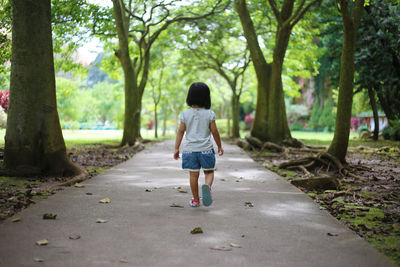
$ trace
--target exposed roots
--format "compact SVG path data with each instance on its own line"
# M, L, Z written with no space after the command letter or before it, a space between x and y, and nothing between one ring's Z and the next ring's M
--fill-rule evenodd
M325 169L326 172L329 172L330 170L335 171L343 178L349 176L358 179L363 179L355 174L354 173L355 169L356 170L364 168L359 166L355 167L352 167L348 165L344 165L341 161L332 155L326 152L321 152L314 156L310 156L299 159L287 161L280 164L279 167L281 169L298 169L302 170L307 177L312 176L311 171L312 173L313 169L317 174Z

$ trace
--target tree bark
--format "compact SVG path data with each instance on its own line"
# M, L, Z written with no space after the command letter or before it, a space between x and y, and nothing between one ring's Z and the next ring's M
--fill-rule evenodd
M374 90L373 89L369 87L368 89L368 93L373 114L375 125L375 126L373 134L373 140L378 140L379 134L379 118L376 103Z
M235 94L232 92L231 102L232 112L232 131L231 136L234 138L240 138L239 119L239 112L240 104L239 99L240 101L240 95Z
M52 175L71 176L81 174L83 170L69 160L66 154L66 148L62 134L57 110L51 24L51 5L50 0L32 1L21 1L13 0L12 51L10 90L10 103L5 140L4 163L6 169L12 171L17 175Z
M271 64L267 63L262 52L257 39L257 35L255 31L254 26L247 8L245 0L235 0L235 8L239 16L247 43L249 48L250 54L256 74L258 83L257 86L257 96L255 118L251 130L251 135L264 141L268 140L267 132L269 127L267 118L268 118L267 102L268 98L267 94L269 90L269 84L271 73Z
M342 163L346 163L345 159L347 152L350 130L350 123L353 97L354 77L354 56L356 35L357 33L363 9L364 0L356 0L351 14L349 14L348 7L348 0L340 0L340 9L343 21L343 41L341 59L341 63L339 83L339 91L337 111L334 136L327 152L339 159Z

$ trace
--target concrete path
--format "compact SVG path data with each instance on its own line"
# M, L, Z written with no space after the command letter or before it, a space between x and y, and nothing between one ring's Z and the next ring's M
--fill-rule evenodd
M216 180L213 189L214 204L209 207L192 208L187 205L191 196L187 173L180 169L181 161L172 160L174 141L166 141L155 145L136 155L130 160L84 183L86 188L69 188L23 211L16 216L23 219L13 224L10 219L0 225L0 267L41 266L61 267L66 266L256 266L320 266L361 267L394 266L389 260L326 212L320 209L309 197L277 175L261 167L236 147L224 143L226 155L217 158ZM42 220L43 213L57 213L57 220ZM189 231L199 225L205 233L192 235ZM43 239L49 240L48 246L39 246L34 243ZM100 200L108 197L112 201L108 204L99 204ZM77 241L68 238L76 234L82 236ZM180 186L189 193L180 193L175 187ZM241 248L230 248L230 243L240 244ZM231 251L214 250L214 248L228 247ZM105 219L108 223L95 223L98 218ZM255 207L246 207L245 202L252 202ZM35 262L33 258L41 258L44 262ZM174 203L185 207L170 207ZM339 234L328 237L327 232ZM200 179L204 182L204 174Z

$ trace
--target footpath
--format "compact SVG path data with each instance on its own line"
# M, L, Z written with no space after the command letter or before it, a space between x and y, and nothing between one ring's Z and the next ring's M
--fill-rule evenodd
M250 266L283 266L306 267L321 266L359 267L395 266L384 256L317 205L308 196L276 174L267 170L249 158L247 154L234 146L224 143L225 155L217 158L217 172L212 192L214 201L210 207L191 208L188 204L191 197L188 174L181 169L181 161L176 161L172 158L174 141L165 141L154 145L137 154L131 159L83 183L85 188L70 187L24 210L0 225L0 267L40 266L62 267L77 266ZM57 214L56 220L42 220L45 213ZM195 227L201 227L204 233L190 234ZM48 245L40 246L34 243L46 239ZM98 203L105 198L109 198L111 203ZM20 222L11 222L16 217L22 218ZM200 174L200 181L204 183L204 174Z

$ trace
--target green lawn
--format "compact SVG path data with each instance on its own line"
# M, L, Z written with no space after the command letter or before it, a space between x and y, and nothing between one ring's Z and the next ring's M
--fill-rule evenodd
M77 145L96 143L101 143L113 145L118 145L122 138L122 130L63 130L63 134L65 142L68 148ZM148 139L155 140L154 135L154 130L142 130L141 132L143 139ZM0 146L4 146L5 129L0 129ZM158 139L161 140L168 138L173 138L174 136L172 132L168 132L166 136ZM159 131L159 136L161 136L161 131Z

